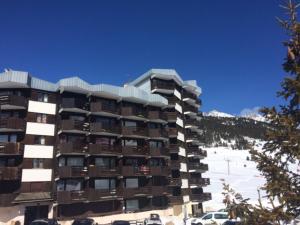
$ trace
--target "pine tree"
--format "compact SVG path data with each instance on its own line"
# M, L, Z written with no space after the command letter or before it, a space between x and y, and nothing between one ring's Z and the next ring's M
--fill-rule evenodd
M263 188L267 195L262 197L269 201L270 207L263 206L261 203L257 206L251 206L240 196L239 202L233 201L227 201L228 208L242 209L243 215L243 224L263 224L279 224L292 219L300 214L300 175L296 168L300 169L300 111L299 107L300 103L300 24L297 20L297 10L300 5L291 0L288 0L285 5L281 6L288 14L288 18L283 20L278 19L280 23L286 31L290 39L283 43L287 50L287 54L282 67L287 74L281 84L282 90L278 93L278 97L282 97L285 104L278 107L264 108L262 112L271 125L278 128L267 131L266 135L267 141L262 151L251 150L252 157L257 164L257 168L266 179L266 183ZM229 187L224 186L225 196L229 196Z

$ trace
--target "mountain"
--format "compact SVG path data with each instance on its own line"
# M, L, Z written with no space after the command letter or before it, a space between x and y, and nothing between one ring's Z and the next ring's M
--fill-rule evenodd
M230 147L233 149L238 149L242 150L251 148L249 147L256 142L265 140L265 134L268 129L272 129L271 125L265 121L263 117L259 115L253 115L235 116L225 113L214 110L208 113L204 113L200 125L200 129L202 130L201 141L205 147L216 147L221 146L226 147Z

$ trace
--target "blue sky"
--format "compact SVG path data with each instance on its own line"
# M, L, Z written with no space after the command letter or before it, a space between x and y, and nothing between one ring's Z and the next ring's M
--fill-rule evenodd
M147 0L67 1L29 1L1 0L0 5L0 70L7 68L28 71L35 76L54 82L61 78L76 75L92 83L105 83L121 85L152 68L174 68L185 79L196 79L203 90L203 111L218 110L238 115L245 108L276 105L280 102L275 93L281 88L279 84L285 74L281 67L285 53L282 43L285 39L285 33L277 23L275 17L284 16L284 12L278 7L279 1L271 0L189 0L185 1L167 0Z

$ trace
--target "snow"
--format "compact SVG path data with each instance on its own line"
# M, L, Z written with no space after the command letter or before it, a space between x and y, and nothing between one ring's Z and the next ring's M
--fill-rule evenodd
M207 113L205 113L206 116L217 117L229 117L231 118L236 117L232 115L227 113L216 111L218 110L213 110Z
M223 200L224 198L222 194L223 190L223 184L224 182L228 184L237 192L241 194L245 198L250 198L249 203L256 204L258 197L258 188L262 187L265 182L264 179L256 168L255 162L246 160L247 156L250 158L249 150L233 150L229 148L225 147L214 147L210 148L204 148L207 152L208 156L202 161L209 165L209 171L202 176L210 178L210 185L204 188L205 192L212 192L212 200L207 202L203 203L203 207L205 211L213 211L218 210L224 208ZM257 146L261 147L262 143ZM261 192L262 196L265 193Z

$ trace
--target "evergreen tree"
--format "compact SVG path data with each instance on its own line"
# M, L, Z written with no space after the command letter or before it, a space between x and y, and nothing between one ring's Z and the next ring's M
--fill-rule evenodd
M277 108L265 108L261 111L264 115L276 129L269 130L266 134L267 141L262 151L251 150L253 159L257 164L257 168L266 179L266 183L263 188L266 192L266 196L262 197L269 200L271 207L266 207L261 204L254 206L247 204L247 200L240 198L240 202L232 201L227 201L228 209L233 208L238 212L242 208L243 224L277 224L281 224L294 218L300 214L300 174L295 167L300 168L300 111L299 107L300 103L300 24L297 20L297 9L300 5L290 0L288 0L283 7L288 13L288 19L284 20L279 19L280 23L288 33L289 40L283 43L287 50L287 56L284 60L283 67L284 71L288 74L281 84L282 90L278 92L278 96L284 99L285 104ZM229 196L229 188L224 185L225 196Z

